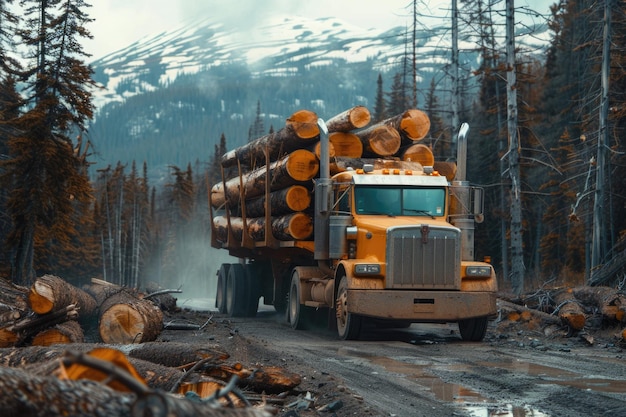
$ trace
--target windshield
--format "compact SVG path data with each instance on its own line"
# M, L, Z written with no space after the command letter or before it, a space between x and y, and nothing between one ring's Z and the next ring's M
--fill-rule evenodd
M445 189L440 187L405 187L371 186L360 186L355 188L355 201L357 214L382 214L394 216L444 216L445 193Z

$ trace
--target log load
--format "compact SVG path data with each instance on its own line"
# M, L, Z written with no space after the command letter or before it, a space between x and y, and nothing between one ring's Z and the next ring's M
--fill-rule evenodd
M372 157L385 157L394 155L399 151L401 144L401 138L399 132L393 127L382 123L380 123L359 131L355 133L361 141L363 145L363 156Z
M423 167L420 163L412 161L404 161L397 159L364 158L363 158L336 157L331 159L330 166L331 175L344 172L350 168L353 169L361 169L366 164L370 164L376 169L393 169L410 170L416 173L423 171Z
M228 167L235 166L238 161L245 166L252 167L258 165L265 165L266 161L265 152L268 152L270 161L275 161L284 155L290 153L294 150L304 148L309 146L319 139L319 127L317 126L318 116L314 112L306 110L299 110L291 115L286 121L285 127L275 132L256 139L247 144L226 153L221 157L221 163L223 167Z
M287 188L275 191L270 194L269 204L271 208L271 214L274 216L304 211L309 208L311 201L311 196L310 192L306 187L299 185L294 185ZM247 200L245 204L247 217L261 217L265 215L265 205L266 199L264 195L260 197L252 200Z
M118 292L105 300L101 303L98 329L101 339L106 343L118 343L122 344L141 343L155 340L160 333L163 325L163 315L160 309L151 302L137 297L126 290Z
M302 212L298 212L276 217L272 217L271 222L272 235L277 239L282 241L305 240L311 237L313 230L313 222L311 216ZM247 219L247 224L246 228L247 232L253 241L261 242L265 240L265 234L266 222L264 217ZM228 236L228 219L224 216L215 216L213 222L216 234L217 240L226 243ZM230 220L231 229L235 239L242 242L244 227L242 217L231 217Z
M50 274L47 274L37 278L31 287L28 298L33 311L38 314L44 314L61 309L73 303L78 309L80 317L89 317L94 315L97 309L96 300L88 293L70 284L61 278Z
M272 163L269 167L271 182L270 187L271 191L282 189L289 186L309 181L317 175L319 168L319 162L314 153L304 149L299 149ZM240 200L240 188L243 183L244 198L251 198L260 196L264 194L266 185L266 167L262 167L248 173L229 179L225 184L221 183L215 184L211 190L211 203L213 207L218 208L222 206L228 197L230 205L236 205Z
M435 161L433 153L431 149L427 146L423 144L417 143L410 146L404 150L402 156L402 160L406 161L410 161L419 162L423 166L434 166Z
M329 135L329 142L333 145L334 155L340 157L345 157L360 158L363 153L363 144L358 136L350 132L331 132Z
M428 133L430 129L430 120L427 114L417 109L410 109L401 114L385 120L383 123L391 126L399 132L402 139L402 145L410 145L423 139Z
M371 117L369 110L363 106L356 106L329 119L325 122L329 132L349 132L352 130L363 128L369 124Z

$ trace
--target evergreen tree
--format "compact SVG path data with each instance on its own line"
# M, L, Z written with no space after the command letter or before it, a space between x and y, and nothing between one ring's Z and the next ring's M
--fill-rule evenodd
M400 72L394 75L391 90L388 94L388 98L386 108L386 115L391 116L401 114L410 108L411 98L407 93L411 91L407 89L404 74Z
M380 121L385 120L386 116L385 99L383 88L383 79L381 74L379 72L377 80L377 86L374 112L372 121L375 123Z
M256 114L255 119L251 127L249 132L249 136L248 140L249 142L262 136L265 134L265 131L263 119L261 111L260 101L261 100L257 101Z

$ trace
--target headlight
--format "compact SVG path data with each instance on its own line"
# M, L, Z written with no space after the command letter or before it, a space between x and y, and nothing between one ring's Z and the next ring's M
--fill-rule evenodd
M379 264L356 264L354 267L354 271L355 275L379 275L381 271L381 268Z
M491 275L491 267L489 266L468 266L466 269L466 276L469 277L490 277Z

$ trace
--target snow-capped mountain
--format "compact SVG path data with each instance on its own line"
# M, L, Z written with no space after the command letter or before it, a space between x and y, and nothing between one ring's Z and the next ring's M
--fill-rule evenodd
M225 135L229 149L241 145L250 139L252 123L261 116L265 131L282 127L286 118L295 111L305 108L317 112L321 117L329 118L355 105L364 105L373 111L380 74L385 94L390 91L395 74L402 73L407 86L411 85L413 51L410 47L412 33L402 26L383 31L355 27L335 18L313 19L289 16L276 16L244 31L238 30L219 21L208 19L183 24L179 28L139 40L125 48L94 61L94 79L104 87L93 95L98 112L90 129L91 139L98 153L99 166L147 162L150 170L171 165L184 166L189 163L210 160L221 135ZM423 102L433 79L441 91L449 91L446 67L450 60L449 25L430 28L417 34L415 57L418 85L418 106ZM478 65L479 55L468 45L462 46L460 59L465 76Z

